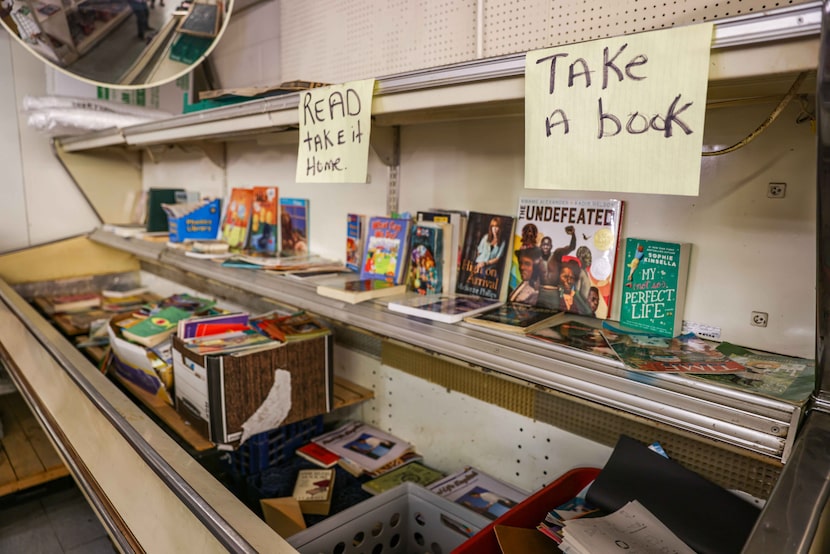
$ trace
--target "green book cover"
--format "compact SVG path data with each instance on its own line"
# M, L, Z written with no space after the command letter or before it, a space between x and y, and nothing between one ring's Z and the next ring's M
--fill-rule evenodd
M620 323L631 328L644 330L659 336L672 337L679 335L681 331L691 244L685 243L665 242L635 238L627 238L625 245L624 273L625 279L621 294Z
M418 462L412 462L393 470L363 484L362 488L372 494L376 495L391 489L405 482L410 482L426 486L444 477L444 473L428 467Z
M162 341L174 331L175 331L178 321L192 316L191 312L180 308L171 306L163 309L132 326L122 331L122 335L126 338L144 345L150 347Z

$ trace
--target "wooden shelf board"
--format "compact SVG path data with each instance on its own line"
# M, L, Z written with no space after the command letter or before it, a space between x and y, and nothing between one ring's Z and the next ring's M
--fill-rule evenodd
M0 397L0 418L2 418L4 434L0 451L0 497L68 475L68 470L20 395L16 393Z
M373 391L369 389L356 384L341 377L335 376L334 381L333 401L332 404L333 409L337 409L356 404L375 397Z

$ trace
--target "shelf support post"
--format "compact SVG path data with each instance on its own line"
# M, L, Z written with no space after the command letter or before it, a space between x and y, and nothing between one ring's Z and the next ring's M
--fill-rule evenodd
M370 143L373 149L383 164L387 166L388 170L387 189L387 210L388 214L397 213L399 196L398 193L398 174L400 155L400 126L377 126L373 125L370 136Z

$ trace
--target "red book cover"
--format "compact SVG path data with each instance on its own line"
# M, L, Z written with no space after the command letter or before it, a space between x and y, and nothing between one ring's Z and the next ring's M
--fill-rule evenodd
M296 454L317 465L324 468L328 468L334 466L340 458L340 456L315 443L309 443L296 450Z

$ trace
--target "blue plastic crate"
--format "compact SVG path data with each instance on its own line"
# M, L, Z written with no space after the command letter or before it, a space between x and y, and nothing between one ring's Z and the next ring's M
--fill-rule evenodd
M320 415L254 435L236 450L230 453L224 460L229 471L240 477L256 474L270 467L283 463L295 454L296 449L307 443L314 437L323 433L323 417Z

